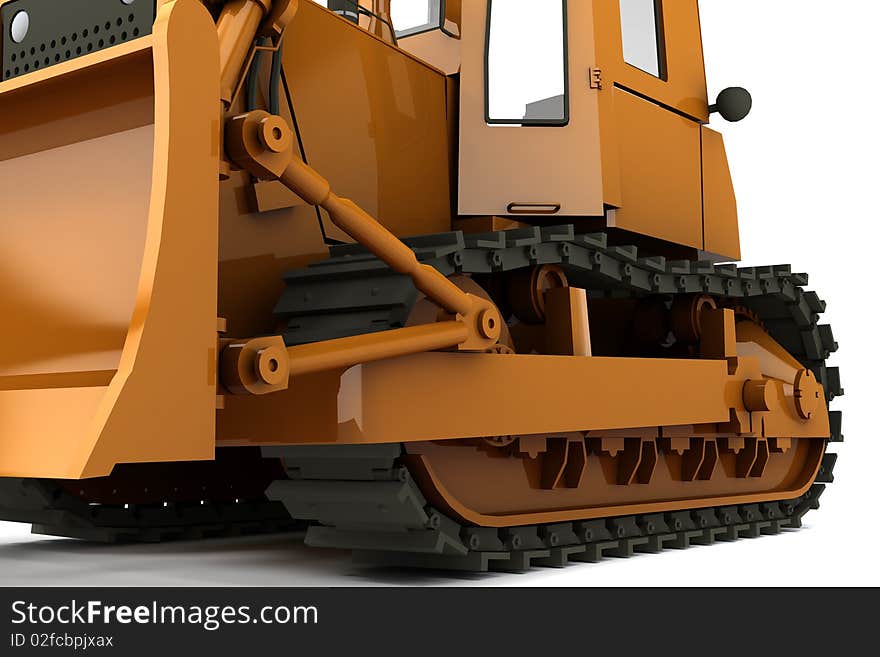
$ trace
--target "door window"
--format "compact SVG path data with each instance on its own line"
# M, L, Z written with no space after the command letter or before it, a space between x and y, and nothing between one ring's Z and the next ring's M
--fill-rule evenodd
M620 6L624 61L637 68L658 78L665 79L665 58L662 27L661 0L620 0Z
M529 126L536 125L564 125L568 123L569 107L567 65L567 0L489 0L486 57L486 119L488 123Z

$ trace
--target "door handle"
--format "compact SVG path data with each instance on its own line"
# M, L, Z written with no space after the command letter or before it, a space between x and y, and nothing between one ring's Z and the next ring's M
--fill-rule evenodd
M561 203L534 203L512 202L507 207L508 213L512 214L535 215L552 215L558 213L561 209Z

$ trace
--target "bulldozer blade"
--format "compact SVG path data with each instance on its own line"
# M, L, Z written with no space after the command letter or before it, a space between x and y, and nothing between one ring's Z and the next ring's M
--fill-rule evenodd
M213 459L216 396L218 203L220 110L218 40L211 15L198 0L158 0L152 29L125 40L0 82L0 433L0 477L86 478L108 475L117 463ZM29 0L31 26L38 26L51 4ZM66 0L64 6L81 6L91 19L97 5L90 0ZM106 21L116 20L117 1Z

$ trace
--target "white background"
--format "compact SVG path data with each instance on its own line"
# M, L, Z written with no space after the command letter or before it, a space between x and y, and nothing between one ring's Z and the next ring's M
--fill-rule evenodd
M152 585L166 584L341 585L379 584L570 585L879 585L877 562L880 456L877 426L880 336L880 263L876 262L880 141L877 128L880 9L874 0L735 0L704 0L701 4L710 96L731 85L749 87L756 101L752 115L740 124L728 125L715 116L712 126L724 131L739 202L744 261L748 265L791 263L796 271L811 272L811 285L830 304L826 319L832 323L841 348L832 361L841 366L847 395L834 404L844 411L845 444L834 447L842 454L831 485L822 500L822 509L808 514L806 529L778 536L552 570L538 570L528 574L449 577L427 573L366 570L352 567L344 553L307 550L298 536L153 546L104 547L30 536L26 527L0 523L0 581L5 584L40 585L87 584Z

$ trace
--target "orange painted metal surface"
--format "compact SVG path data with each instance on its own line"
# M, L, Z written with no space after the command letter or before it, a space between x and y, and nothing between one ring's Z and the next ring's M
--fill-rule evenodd
M704 250L722 257L727 260L739 260L741 255L736 198L728 164L723 138L720 133L703 126L701 132L702 154Z
M700 137L700 125L690 119L682 117L646 100L616 87L606 92L613 95L614 116L602 119L615 121L616 143L603 146L616 149L620 174L621 204L609 222L614 227L699 249L703 248Z
M540 462L535 460L524 466L522 459L488 458L478 445L424 443L408 446L406 462L419 476L429 500L451 517L468 524L486 527L506 527L638 514L660 513L673 510L695 509L709 505L746 504L797 498L807 490L815 478L823 452L822 441L800 440L772 461L761 478L744 478L727 475L735 468L735 453L725 454L710 481L684 481L678 475L682 456L672 453L660 454L652 473L650 485L621 485L607 474L614 471L614 462L600 453L588 453L585 476L576 487L542 490L534 485Z
M2 176L4 202L3 279L6 347L0 356L0 476L76 478L107 475L118 462L212 458L213 453L216 355L216 251L219 102L219 63L215 26L202 5L191 0L163 3L152 35L0 85ZM73 102L54 104L44 111L46 94L62 94ZM30 133L40 134L38 141L27 140Z
M284 68L288 88L295 92L295 107L308 162L326 178L340 195L355 201L395 234L404 236L448 231L453 215L451 205L449 151L451 136L447 119L447 79L443 73L313 3L304 1L291 25L284 49ZM324 229L328 237L348 243L352 239L325 218Z
M452 36L438 28L403 38L399 40L398 44L400 48L443 72L446 75L454 75L460 72L461 64L461 40ZM457 25L454 30L458 30Z
M218 425L218 444L368 443L411 442L492 436L623 429L637 427L730 422L731 408L743 411L741 387L750 376L760 375L758 360L743 359L741 372L729 377L725 361L511 355L439 354L413 356L295 378L287 391L263 397L229 397ZM827 435L827 418L817 417L811 423L791 422L780 435L810 437Z

